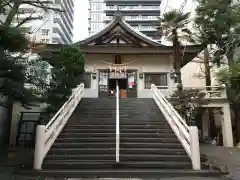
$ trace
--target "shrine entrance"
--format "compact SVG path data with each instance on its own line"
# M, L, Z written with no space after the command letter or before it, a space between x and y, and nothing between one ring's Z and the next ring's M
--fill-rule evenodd
M119 87L120 92L119 96L120 98L137 97L137 70L128 70L120 75L118 73L118 75L113 72L111 72L108 70L99 70L99 97L102 98L107 98L109 90L114 90L115 93L116 89L116 85L120 86Z

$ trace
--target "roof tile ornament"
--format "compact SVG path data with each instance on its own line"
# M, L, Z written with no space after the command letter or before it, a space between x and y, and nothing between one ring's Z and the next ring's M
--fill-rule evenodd
M117 6L117 10L114 15L114 18L117 19L123 19L122 15L120 11L119 6Z

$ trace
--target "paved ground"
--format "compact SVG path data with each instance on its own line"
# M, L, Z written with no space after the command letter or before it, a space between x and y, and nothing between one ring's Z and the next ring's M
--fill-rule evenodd
M184 177L180 178L167 178L151 179L137 179L131 178L133 179L116 178L108 178L94 179L90 179L93 180L221 180L218 178L207 178L203 177L205 178L201 178L191 177L192 178L187 177ZM78 178L80 179L67 179L70 180L91 180L89 179L84 179Z
M230 173L231 174L223 178L209 178L205 177L203 178L191 177L171 178L149 179L145 179L148 180L226 180L240 180L240 149L236 148L226 148L209 145L201 145L201 151L207 155L210 160L210 162L223 169L227 169ZM19 160L15 157L14 159L15 155L13 152L10 156L7 156L6 150L5 152L0 152L0 180L44 180L38 178L24 177L16 176L12 175L13 169L14 168L10 166L6 167L6 163L7 164L13 165L18 164ZM114 179L105 178L99 179L90 179L74 178L72 179L67 179L70 180L131 180L129 179L122 179L124 178ZM62 180L64 179L46 178L48 179L43 179L45 180ZM142 180L140 179L130 179L133 180ZM21 155L22 157L25 155Z
M202 178L190 177L192 178L186 177L182 177L180 178L167 178L151 179L135 179L131 178L133 179L116 178L108 178L94 179L90 179L93 180L221 180L218 178ZM91 180L89 179L84 179L78 178L80 179L67 179L70 180Z
M240 180L240 149L238 148L226 148L218 146L211 145L205 144L206 145L201 145L201 151L208 156L208 158L211 162L219 167L222 167L224 170L225 168L228 170L229 174L227 177L232 180Z

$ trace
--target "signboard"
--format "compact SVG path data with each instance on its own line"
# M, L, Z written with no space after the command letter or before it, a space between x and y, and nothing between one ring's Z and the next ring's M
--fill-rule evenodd
M127 77L127 73L125 72L110 72L109 77L109 79L126 79Z
M129 75L131 76L128 76L128 86L130 89L134 87L133 86L135 85L135 80L133 75Z

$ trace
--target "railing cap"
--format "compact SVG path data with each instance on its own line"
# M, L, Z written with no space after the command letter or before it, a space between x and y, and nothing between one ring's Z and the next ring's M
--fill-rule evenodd
M219 87L223 88L226 88L226 84L223 84Z

